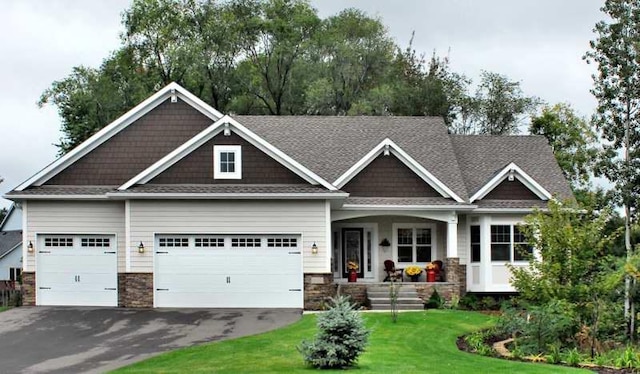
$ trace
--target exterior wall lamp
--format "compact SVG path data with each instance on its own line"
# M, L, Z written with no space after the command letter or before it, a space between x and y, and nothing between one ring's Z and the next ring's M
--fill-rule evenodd
M32 253L34 250L34 246L32 242L33 241L29 241L28 246L27 244L27 249L29 253Z
M145 248L143 243L142 240L138 246L138 252L142 254L143 253L145 252Z
M314 242L311 247L311 253L315 255L318 253L318 247L315 242Z
M379 244L386 253L390 247L390 241L389 243L388 239L384 238Z

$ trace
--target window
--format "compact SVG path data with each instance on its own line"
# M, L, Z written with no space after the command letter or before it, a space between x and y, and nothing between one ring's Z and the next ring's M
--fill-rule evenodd
M514 226L514 257L515 261L527 261L529 257L533 254L533 247L529 243L528 244L524 235L520 230L518 226Z
M213 248L224 247L224 238L220 237L196 237L195 240L195 247L204 248L204 247L209 248Z
M173 238L169 237L167 238L160 238L159 241L159 247L188 247L189 243L188 238L184 237L183 238L177 237Z
M45 247L73 247L73 238L69 237L49 237L45 238L44 243Z
M110 239L108 238L81 238L81 246L84 247L109 247L110 245Z
M267 246L270 247L297 247L297 239L295 238L268 238L267 241Z
M21 268L10 268L9 271L9 280L12 281L20 283L22 282L21 275Z
M234 247L260 247L261 245L261 239L259 238L253 238L233 237L235 238L231 238L231 246Z
M398 227L396 230L396 241L398 261L400 263L431 262L432 258L432 244L433 240L432 235L432 229L423 227Z
M241 146L229 145L216 145L214 148L214 179L241 179L242 165Z
M527 243L525 237L519 229L517 225L491 225L491 261L504 261L508 262L513 261L526 261L528 254L533 254L533 247Z
M481 241L480 226L476 225L472 225L470 228L470 234L471 256L471 262L481 262Z

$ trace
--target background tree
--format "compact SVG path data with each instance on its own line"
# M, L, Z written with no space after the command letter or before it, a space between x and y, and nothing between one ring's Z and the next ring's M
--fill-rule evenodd
M633 0L607 0L601 9L609 20L597 22L594 31L598 37L591 43L591 50L585 56L587 62L597 64L598 74L594 76L594 86L592 92L598 101L597 111L594 117L594 122L601 133L604 141L598 172L614 184L614 200L624 207L625 219L625 246L628 260L633 257L631 238L631 226L635 219L640 191L640 117L638 111L640 107L640 3ZM635 312L630 293L632 286L632 278L628 276L625 283L625 315L628 321L628 332L632 339L635 333Z
M532 118L529 128L530 134L546 136L552 148L557 161L565 177L570 183L576 197L584 196L583 192L590 191L592 187L590 182L593 175L593 170L598 151L596 147L597 135L586 120L578 116L570 105L565 103L561 103L550 106L544 106L540 114Z

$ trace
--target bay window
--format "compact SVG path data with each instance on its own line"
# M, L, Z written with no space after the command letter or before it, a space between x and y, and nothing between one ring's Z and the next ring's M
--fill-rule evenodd
M519 261L526 261L528 255L533 254L533 247L527 243L523 233L520 230L517 225L491 225L491 260L494 261L506 262Z

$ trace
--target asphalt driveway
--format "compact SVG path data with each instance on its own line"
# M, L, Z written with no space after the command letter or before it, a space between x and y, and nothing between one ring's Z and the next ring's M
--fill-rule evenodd
M302 311L293 309L162 309L146 310L110 308L67 307L22 307L0 313L0 373L68 373L105 372L152 356L162 352L206 342L221 340L264 332L290 324L300 319Z

